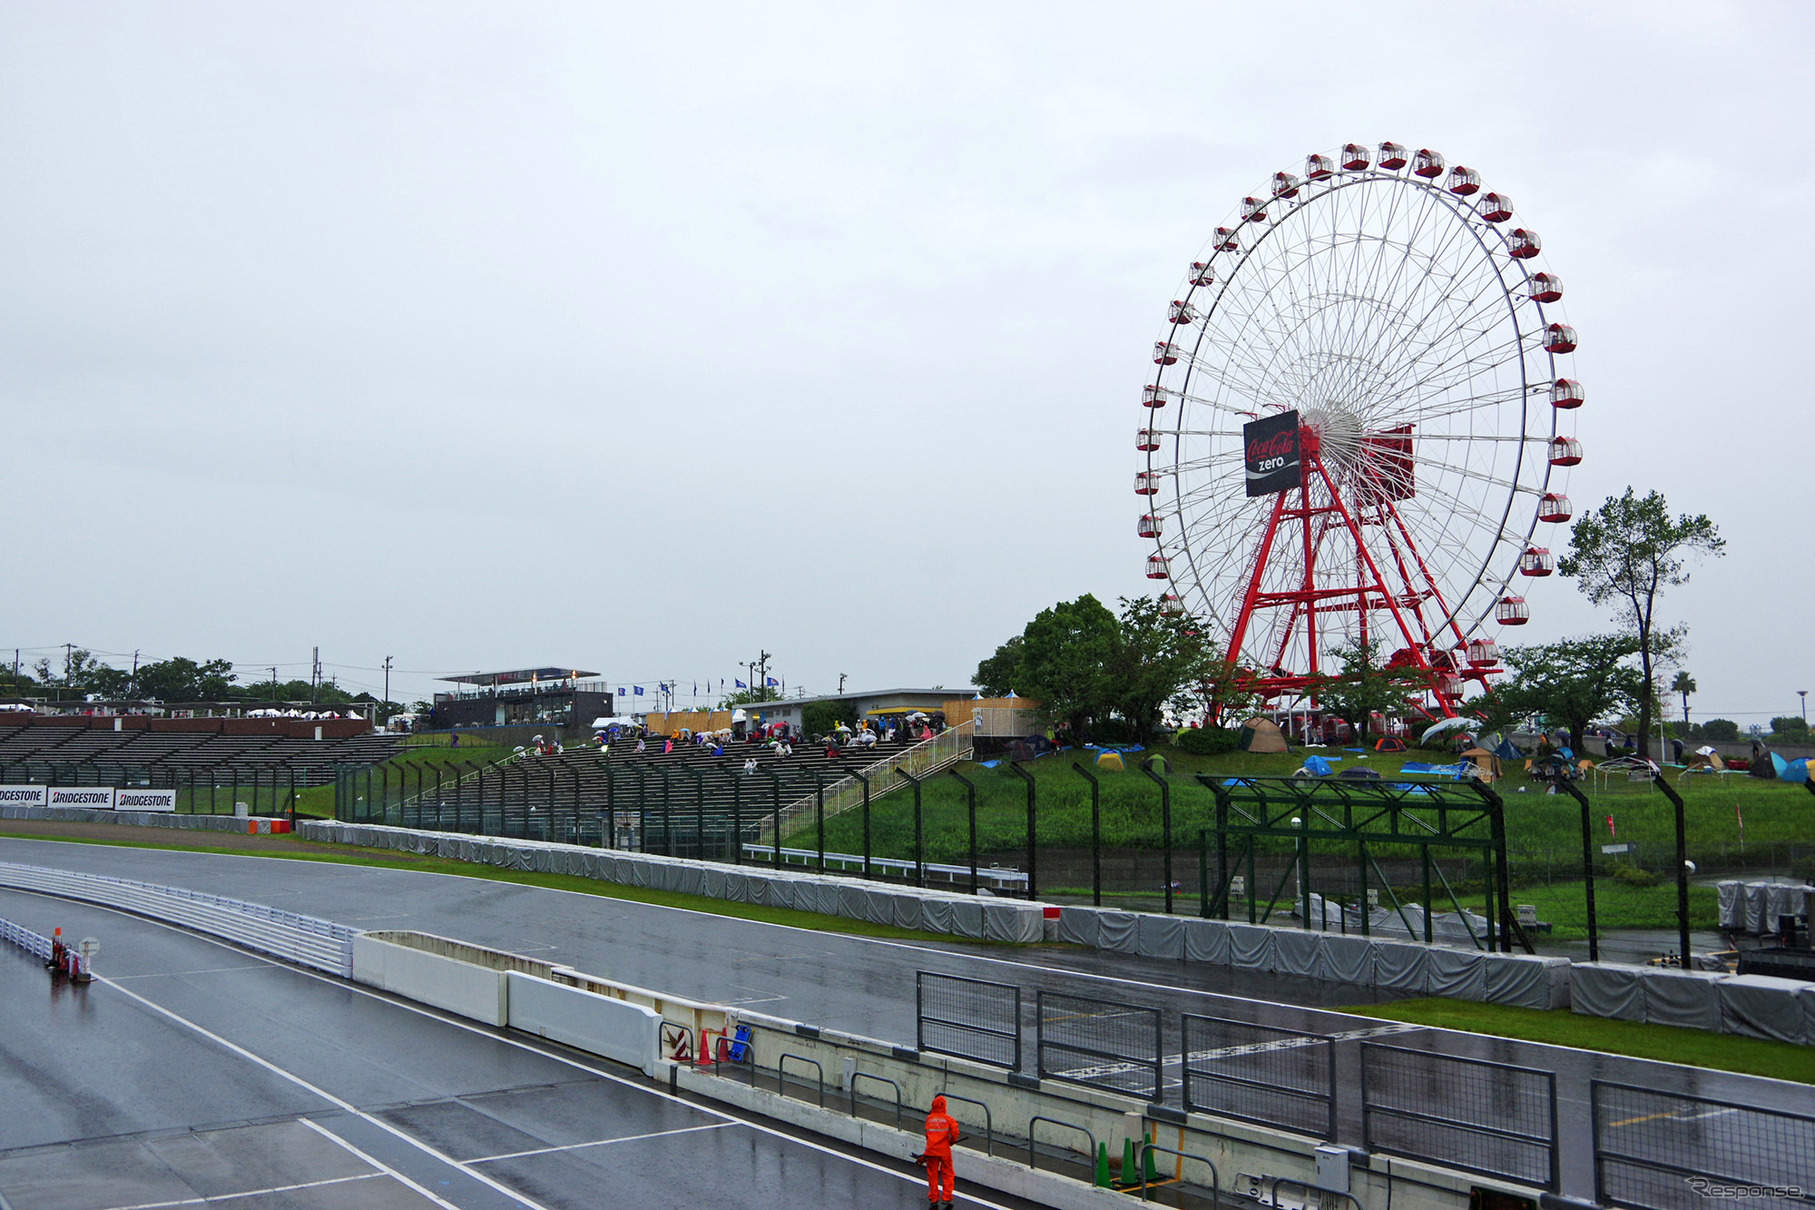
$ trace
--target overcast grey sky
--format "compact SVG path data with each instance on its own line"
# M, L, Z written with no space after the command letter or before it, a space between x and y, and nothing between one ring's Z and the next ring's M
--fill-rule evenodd
M793 686L961 685L993 647L1054 600L1143 593L1131 435L1154 336L1185 265L1240 198L1311 151L1387 139L1441 150L1511 196L1567 285L1587 458L1570 480L1579 511L1633 484L1719 522L1730 553L1666 599L1667 617L1690 624L1695 714L1764 722L1813 687L1809 387L1811 9L1800 4L850 4L14 3L0 7L0 398L5 418L4 645L219 657L305 676L312 644L344 684L377 688L382 657L396 656L393 696L427 694L436 672L562 663L626 681L725 679L764 649ZM1534 624L1503 639L1537 641L1603 624L1569 582L1553 577L1530 592Z

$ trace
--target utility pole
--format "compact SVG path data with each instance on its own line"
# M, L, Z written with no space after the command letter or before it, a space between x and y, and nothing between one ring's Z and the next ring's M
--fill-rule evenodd
M136 678L140 655L141 654L136 648L133 654L133 667L129 683L128 698L136 698L137 694Z
M271 695L273 707L275 707L278 701L278 691L277 668L273 665L270 669L271 675Z
M845 683L847 678L847 674L839 673L838 694L843 695Z
M321 665L319 657L319 646L313 647L311 682L311 707L315 706L317 702L321 676Z
M390 701L389 696L389 683L393 660L392 656L386 655L383 666L385 676L383 700L381 707L385 720L388 726Z

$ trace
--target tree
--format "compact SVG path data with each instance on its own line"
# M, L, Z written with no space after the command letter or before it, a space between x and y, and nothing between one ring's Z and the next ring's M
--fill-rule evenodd
M1739 733L1739 728L1737 723L1731 720L1716 718L1709 720L1702 725L1703 736L1707 739L1713 741L1734 741L1738 739Z
M1216 647L1208 640L1203 623L1185 613L1166 613L1155 598L1120 599L1122 611L1118 621L1115 652L1109 668L1109 701L1129 726L1133 742L1151 744L1167 708L1180 711L1190 708L1193 698L1219 663Z
M1581 752L1586 729L1597 720L1650 699L1642 673L1629 663L1640 647L1635 634L1615 633L1563 640L1549 644L1505 648L1502 654L1512 675L1488 694L1506 718L1543 717L1548 725L1567 728L1572 749Z
M225 700L232 694L235 677L230 661L218 659L201 662L180 656L139 666L136 678L136 696L168 702Z
M856 721L855 704L846 698L808 703L802 707L802 731L806 736L815 737L831 734L841 722L851 727Z
M1679 669L1676 673L1670 687L1672 692L1680 693L1682 699L1685 730L1689 727L1689 715L1688 696L1696 692L1697 686L1695 680L1686 670Z
M1020 669L1024 643L1022 636L1016 635L1000 646L994 654L980 663L975 674L974 683L979 690L987 696L996 697L1005 696L1015 688L1014 683Z
M1418 670L1382 668L1377 661L1377 644L1369 639L1344 647L1333 647L1330 652L1340 663L1341 672L1321 678L1308 689L1321 710L1348 723L1358 743L1366 734L1369 722L1374 714L1404 714L1412 700L1424 686L1424 676Z
M1784 716L1771 719L1771 734L1781 742L1802 744L1808 742L1809 728L1805 720L1799 716Z
M1084 594L1071 603L1062 602L1040 612L1023 631L1020 667L1015 678L1017 693L1039 700L1048 717L1068 723L1074 736L1085 734L1092 719L1106 716L1111 708L1110 666L1116 655L1119 639L1117 618L1091 594Z
M111 698L124 697L129 677L127 673L104 664L87 650L76 648L67 651L60 668L48 657L40 659L34 669L39 683L58 692L59 697L66 692L78 695L95 694Z
M1657 599L1665 589L1688 583L1687 556L1722 554L1725 543L1714 524L1704 515L1671 517L1664 496L1653 490L1640 499L1629 486L1622 497L1610 497L1599 509L1580 518L1572 528L1571 553L1558 564L1562 574L1576 578L1582 591L1597 605L1616 603L1622 621L1631 627L1637 639L1641 673L1647 686L1653 682L1654 665L1681 644L1682 629L1661 627L1656 616ZM1638 753L1648 756L1653 696L1647 691L1639 701Z

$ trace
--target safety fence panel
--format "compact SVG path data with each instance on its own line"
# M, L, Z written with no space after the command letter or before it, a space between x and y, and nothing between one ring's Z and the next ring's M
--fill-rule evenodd
M0 919L0 942L15 946L35 956L48 961L52 954L52 940L22 927L8 920Z
M1313 1137L1334 1140L1336 1127L1333 1043L1332 1037L1220 1018L1184 1014L1182 1021L1184 1104L1188 1110L1258 1122Z
M1637 1210L1682 1210L1713 1205L1783 1209L1794 1205L1815 1206L1815 1117L1616 1083L1591 1081L1597 1202Z
M1021 1065L1020 1028L1021 992L1018 986L920 971L916 978L917 1049L969 1059L1017 1071Z
M1038 990L1036 994L1037 1073L1040 1077L1068 1081L1159 1100L1164 1088L1161 1075L1162 1037L1161 1011L1156 1009Z
M1550 1189L1557 1188L1556 1098L1553 1072L1365 1042L1361 1044L1364 1146L1369 1149Z

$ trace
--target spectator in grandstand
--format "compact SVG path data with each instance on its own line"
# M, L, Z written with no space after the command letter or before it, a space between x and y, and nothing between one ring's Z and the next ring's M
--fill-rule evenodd
M785 738L778 742L775 754L779 757L788 757L792 755L793 749L791 744Z
M755 774L758 770L758 764L756 756L752 755L747 758L743 767L744 774Z
M639 737L636 744L635 753L642 754L646 752L646 739Z

